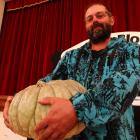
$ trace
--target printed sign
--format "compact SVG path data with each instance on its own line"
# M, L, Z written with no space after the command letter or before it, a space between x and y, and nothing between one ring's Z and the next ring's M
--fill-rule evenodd
M131 42L140 44L140 32L115 32L117 33L113 33L112 32L111 37L124 37L127 41L131 41Z

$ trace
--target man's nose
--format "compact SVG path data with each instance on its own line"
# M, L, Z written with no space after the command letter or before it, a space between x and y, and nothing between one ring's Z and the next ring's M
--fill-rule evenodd
M97 19L96 15L94 15L92 21L93 23L98 21L98 17Z

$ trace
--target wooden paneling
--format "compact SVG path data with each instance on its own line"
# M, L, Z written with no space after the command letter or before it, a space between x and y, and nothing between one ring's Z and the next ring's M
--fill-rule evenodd
M6 100L8 96L0 96L0 111L3 111L4 105Z

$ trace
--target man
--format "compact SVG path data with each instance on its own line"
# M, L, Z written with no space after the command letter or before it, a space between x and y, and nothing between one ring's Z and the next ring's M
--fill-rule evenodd
M48 115L36 126L35 130L37 134L39 140L63 140L66 133L73 128L78 121L84 122L86 126L85 130L78 135L71 138L70 140L132 140L130 139L136 140L136 135L135 135L132 105L131 105L134 99L140 90L140 59L139 52L140 48L137 44L128 43L122 38L115 38L111 39L110 36L112 27L114 23L114 19L112 15L109 11L104 5L100 4L94 4L88 8L85 14L85 26L90 40L91 41L80 48L69 52L60 60L53 72L46 77L40 80L38 84L42 82L47 82L51 80L63 79L72 79L77 81L87 88L86 94L78 93L73 97L69 100L58 98L57 97L45 98L39 101L39 103L46 105L51 103L52 107ZM7 112L9 103L7 103L4 113L5 122L9 128L8 123L8 116ZM46 130L42 133L40 132L42 129Z

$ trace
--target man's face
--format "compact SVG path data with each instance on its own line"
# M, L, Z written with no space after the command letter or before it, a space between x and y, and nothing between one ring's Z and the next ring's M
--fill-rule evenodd
M112 29L112 25L114 24L114 20L110 13L109 13L103 5L94 5L88 9L85 15L85 20L86 30L88 34L90 41L94 44L95 44L105 41L108 37L109 39Z

